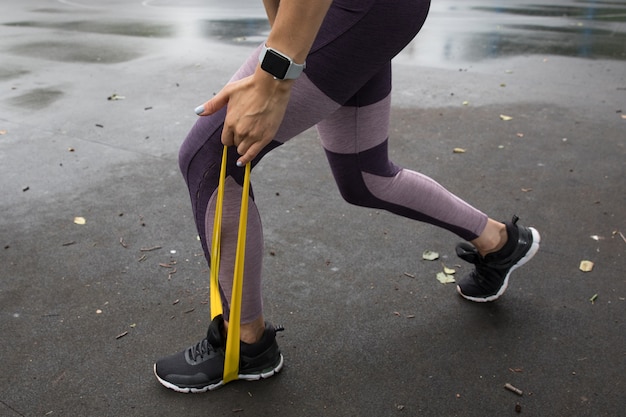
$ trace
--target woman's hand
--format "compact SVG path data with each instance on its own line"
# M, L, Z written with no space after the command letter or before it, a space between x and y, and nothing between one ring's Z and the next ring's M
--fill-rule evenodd
M256 157L259 153L274 137L284 117L294 80L276 80L258 65L253 75L226 85L216 96L199 107L197 113L202 116L212 114L228 105L222 136L222 144L230 146L234 145L241 156L237 162L241 167ZM282 52L298 63L304 63L325 16L333 0L302 1L298 0L264 0L267 14L272 28L265 44Z
M274 137L284 117L289 99L293 80L277 80L257 66L255 73L250 76L228 84L214 97L198 108L200 117L210 115L228 105L221 139L223 144L229 146L236 146L238 152L241 156L237 162L238 166L243 166L255 158L259 153Z

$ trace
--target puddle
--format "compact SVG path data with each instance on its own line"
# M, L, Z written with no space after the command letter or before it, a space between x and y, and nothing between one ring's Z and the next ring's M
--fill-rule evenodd
M8 67L4 66L0 68L0 81L9 80L9 79L18 78L29 73L30 73L30 71L19 69L12 69Z
M626 22L626 10L623 3L615 2L602 2L585 0L579 2L585 4L580 6L568 5L527 5L516 7L483 7L485 6L474 7L473 10L490 12L511 15L517 15L535 17L560 17L573 19L592 20L612 22ZM599 7L595 4L606 5L613 5L616 7Z
M192 36L198 38L207 38L224 42L241 44L243 43L258 44L266 37L269 30L269 25L265 19L251 18L235 20L198 20L167 24L160 24L133 21L111 22L74 21L66 22L27 21L8 23L4 25L11 27L52 29L65 32L73 39L67 41L59 40L50 40L17 45L10 48L11 52L20 55L55 61L66 62L101 63L118 63L127 61L137 58L140 54L130 49L126 43L121 47L119 42L107 42L101 38L96 41L78 41L72 32L152 38L174 38L182 36Z
M64 92L54 89L35 89L19 96L14 97L10 99L13 104L22 107L34 110L39 110L48 106L63 96Z
M55 14L59 14L63 13L64 14L68 12L65 10L53 8L40 8L38 9L33 9L32 11L36 13L44 13Z
M159 24L146 22L130 21L106 22L80 21L60 22L28 21L5 23L5 26L49 29L53 29L74 32L153 38L173 38L190 33L197 37L221 40L228 42L260 42L269 32L270 27L266 19L252 18L233 20L229 19L219 20L207 19L168 24Z
M503 55L517 54L524 50L534 53L597 59L611 59L622 60L626 59L626 34L613 32L608 30L585 27L556 28L552 27L540 27L529 25L510 25L510 29L520 31L521 35L515 36L511 34L503 39L499 46L499 52Z
M217 39L225 42L248 43L258 44L264 40L271 29L266 19L260 19L250 18L252 19L232 20L204 20L198 21L198 31L201 36L205 38Z
M106 44L92 43L82 43L71 41L41 41L16 46L11 49L11 53L55 61L68 62L99 63L118 63L128 61L137 58L139 54L123 48L118 45L110 46Z
M156 24L144 22L131 21L119 22L105 22L83 21L59 22L25 21L21 22L4 23L5 26L14 27L27 27L53 29L87 33L107 34L128 36L141 37L170 37L175 36L176 30L173 25L161 24Z
M595 59L626 60L626 4L617 2L577 1L566 2L562 5L529 5L522 1L503 2L485 0L470 4L443 0L439 3L433 3L433 10L423 30L399 57L401 61L432 65L461 64L479 62L483 60L533 55L548 55Z
M433 58L449 61L476 62L486 59L490 59L530 55L547 55L599 59L626 60L626 34L616 34L602 29L554 28L525 25L510 25L489 33L455 34L444 37L444 43L438 46L438 50L422 51L419 55L415 54L414 58L425 60ZM416 44L421 45L422 39L418 37ZM406 51L410 56L412 51Z
M473 11L490 12L492 18L503 22L500 30L485 34L476 34L476 43L484 45L485 57L536 54L544 54L601 59L626 59L626 27L620 23L626 22L626 8L624 4L593 1L580 1L581 5L530 5L507 7L473 7ZM512 16L523 19L521 23L506 23Z

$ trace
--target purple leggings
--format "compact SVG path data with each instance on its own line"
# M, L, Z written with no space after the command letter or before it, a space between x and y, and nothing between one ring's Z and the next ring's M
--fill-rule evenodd
M269 152L307 129L316 125L339 191L346 201L356 205L387 210L396 214L444 228L467 240L473 240L481 234L487 223L487 216L452 194L430 178L416 172L396 166L387 157L391 83L391 59L409 43L421 28L428 13L430 0L335 0L329 11L308 57L305 73L294 84L285 118L275 138L252 162L253 167ZM223 147L220 141L225 109L213 115L199 118L181 147L179 158L180 167L189 188L196 223L205 255L209 260L215 197ZM238 156L234 147L229 147L222 227L220 282L224 315L228 320L243 171L235 165ZM263 239L260 217L252 197L249 209L241 319L243 323L251 322L262 314L261 280ZM231 79L236 80L251 75L258 63L258 48Z

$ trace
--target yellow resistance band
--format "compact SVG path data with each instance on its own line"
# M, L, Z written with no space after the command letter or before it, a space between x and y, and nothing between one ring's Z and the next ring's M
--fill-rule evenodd
M250 173L251 167L249 162L245 168L244 181L242 195L235 264L231 302L230 315L228 334L226 345L224 375L223 377L224 383L238 379L240 348L240 330L242 295L245 252L247 225L250 178Z
M247 226L251 165L246 163L242 194L235 263L231 301L228 334L226 345L223 381L225 383L238 379L240 351L240 334L241 306ZM222 313L220 296L218 284L221 229L227 147L224 147L217 196L211 253L211 273L210 290L211 314L212 318Z
M227 155L227 147L224 146L218 185L212 237L210 275L210 296L211 320L222 313L222 309L221 298L219 290L220 245L221 237L221 228L225 178Z

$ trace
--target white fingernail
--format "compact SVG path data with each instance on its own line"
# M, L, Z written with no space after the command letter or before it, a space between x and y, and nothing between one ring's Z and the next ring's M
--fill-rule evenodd
M198 115L202 114L204 111L204 105L202 105L195 108L195 113Z
M236 163L237 167L243 167L244 165L241 161L237 161Z

